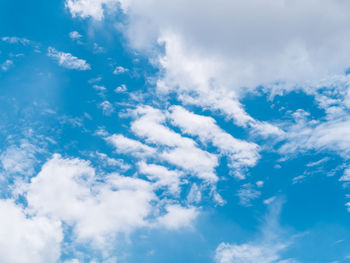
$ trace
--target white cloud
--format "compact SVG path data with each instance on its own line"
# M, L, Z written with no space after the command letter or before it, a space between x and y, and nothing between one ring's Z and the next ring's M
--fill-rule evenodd
M254 241L242 244L233 244L221 243L216 250L216 262L221 263L277 263L285 262L294 263L298 263L293 259L284 259L280 254L291 245L291 238L286 239L285 234L283 235L284 230L279 226L278 222L281 206L281 202L277 200L269 204L269 208L270 210L265 219L264 224L261 229L261 237Z
M193 203L198 203L200 202L202 198L202 194L201 191L197 185L198 184L193 184L190 190L190 191L187 196L187 200L190 204Z
M74 16L90 17L101 21L104 11L115 11L115 4L119 4L129 18L127 26L123 27L125 34L129 37L132 47L143 51L154 47L154 42L164 44L165 54L155 54L155 59L151 57L152 61L158 60L158 65L163 73L157 84L159 92L175 92L182 102L218 110L233 119L238 125L251 127L257 134L264 136L281 136L283 132L271 124L257 121L247 114L239 102L240 95L246 91L239 88L249 86L254 87L261 84L270 83L284 79L284 74L292 78L296 75L295 70L291 70L293 63L297 64L298 72L309 80L310 74L305 73L305 69L300 66L298 55L304 56L303 49L296 44L297 48L292 47L292 53L287 47L292 42L283 32L284 40L274 41L269 28L272 19L276 19L283 23L285 18L280 16L280 12L287 12L288 8L268 1L269 8L263 5L262 10L268 12L267 21L257 23L254 11L262 3L252 0L245 4L235 1L219 4L208 2L192 1L190 5L185 1L175 4L170 1L151 0L145 5L142 1L94 0L79 0L73 1L67 0L67 6ZM290 22L301 22L294 17ZM248 42L248 40L254 40L258 35L260 40ZM298 4L303 5L303 1L298 1L293 12ZM262 29L266 31L266 35L261 33ZM239 19L250 22L243 23ZM242 32L250 32L242 36ZM258 48L257 43L263 45ZM277 48L271 48L274 44ZM290 38L296 37L291 34Z
M114 106L108 101L103 101L103 102L99 104L100 109L101 108L104 115L109 116L114 112Z
M162 71L162 76L158 81L158 91L162 93L175 92L182 102L217 110L233 119L236 124L250 128L256 133L264 136L269 135L282 136L283 132L273 125L255 120L247 114L239 101L249 91L260 85L264 85L274 90L278 85L291 90L296 85L303 87L316 84L322 79L341 73L349 66L350 56L348 49L350 42L349 16L346 11L350 6L349 2L338 0L325 0L320 3L314 0L280 1L268 0L264 1L252 0L242 2L237 0L216 2L195 0L190 2L183 0L179 2L152 0L146 2L139 0L67 0L67 6L74 16L91 17L97 20L102 20L104 12L113 12L116 8L108 8L114 4L119 4L128 17L128 23L122 28L132 47L145 52L153 59ZM154 53L154 44L158 42L164 45L165 53ZM324 17L326 22L320 22L318 17Z
M106 88L104 86L98 85L93 85L93 88L98 91L106 91Z
M74 17L76 16L80 16L84 18L91 16L92 17L97 20L100 20L105 16L103 15L104 11L103 6L106 5L110 7L115 3L117 3L117 1L113 0L67 0L66 2L66 6L70 11Z
M119 168L124 171L130 169L131 167L130 165L125 163L123 159L115 159L110 157L106 154L98 152L96 152L96 156L101 160L104 166L118 167Z
M168 205L166 208L167 213L164 215L158 218L158 224L165 227L169 229L173 229L175 230L186 227L191 227L193 222L197 217L198 216L198 212L196 208L192 207L188 208L183 207L179 205Z
M305 166L310 167L318 166L324 163L329 161L330 159L329 157L325 157L317 161L308 163L308 164Z
M157 199L152 190L151 184L143 180L111 174L104 178L104 182L98 182L98 178L94 170L88 162L77 159L63 159L60 155L56 155L44 165L40 173L32 179L27 191L26 196L28 203L28 209L32 213L56 219L65 222L74 228L74 232L79 241L91 240L100 245L105 245L106 237L112 237L118 233L127 233L139 227L143 227L148 225L146 218L152 211L151 202Z
M155 155L156 151L155 149L140 142L136 140L130 139L119 134L115 134L108 137L106 137L106 141L113 145L116 149L117 152L120 153L129 154L137 156L143 156L148 155L150 156Z
M123 74L126 73L130 70L121 66L118 66L114 69L113 74L117 75L119 74Z
M251 183L247 183L247 184L242 185L237 194L240 200L240 204L244 206L252 206L251 201L260 197L261 193L261 192L256 190Z
M17 43L24 45L28 45L32 42L31 41L25 38L15 37L11 37L5 36L7 37L1 37L2 41L12 44L19 44Z
M100 46L96 43L94 43L93 48L94 53L98 54L106 52L105 51L105 49L101 46Z
M81 59L78 58L69 53L67 53L61 52L52 47L48 47L48 56L53 58L57 61L60 66L70 69L74 69L83 71L85 70L89 70L92 68L91 67L85 60Z
M121 85L114 89L116 90L113 90L117 93L126 92L127 90L127 88L125 84L123 84Z
M28 216L23 209L12 200L5 200L1 199L0 202L0 257L2 262L13 263L57 263L60 256L60 246L63 236L60 222L47 219L47 218L39 216Z
M69 33L69 37L73 40L80 40L83 36L77 31L73 31Z
M350 181L350 168L346 168L348 169L345 169L343 176L338 180L340 181L346 181L344 182Z
M172 164L173 164L195 175L199 178L206 181L214 183L219 179L215 173L215 169L218 165L218 160L216 156L200 149L195 147L178 147L170 150L166 150L160 154L160 157Z
M145 174L149 180L155 181L156 182L152 185L157 188L167 187L170 194L177 195L180 193L180 185L181 181L180 179L183 174L181 171L171 170L163 166L152 164L148 164L143 161L142 161L138 163L139 170L141 174Z
M195 174L199 178L213 182L216 182L218 179L215 173L215 169L218 164L218 160L217 156L199 148L194 140L186 137L184 137L169 128L165 125L166 119L165 113L160 110L150 107L138 107L133 113L136 119L131 123L131 130L138 136L145 138L147 142L162 146L168 146L159 155L162 159L183 169Z
M312 120L308 120L303 116L297 119L294 125L290 126L288 130L286 143L279 149L280 153L285 154L295 154L301 151L310 150L310 149L335 151L340 155L346 158L350 158L350 139L347 135L350 128L350 118L346 115L344 115L340 118L335 118L321 122Z
M1 64L0 63L1 70L6 71L11 67L12 67L14 63L13 62L12 60L6 60L6 61Z
M239 171L244 167L254 166L259 158L259 153L258 155L259 148L255 143L251 143L237 139L224 131L218 126L213 118L192 113L179 106L173 106L170 108L172 123L175 125L180 127L183 133L198 137L202 142L207 144L210 142L219 149L221 153L227 155L229 158L231 168L237 170L233 172L239 177L243 178L246 176Z
M89 81L87 82L91 84L100 82L102 79L102 77L98 76L98 77L90 79L91 80L87 80Z
M36 154L38 150L35 146L31 144L26 141L22 141L19 146L13 145L10 146L6 149L0 154L0 159L1 165L4 170L7 174L18 174L22 175L29 176L33 174L35 170L34 169L36 162L37 164Z

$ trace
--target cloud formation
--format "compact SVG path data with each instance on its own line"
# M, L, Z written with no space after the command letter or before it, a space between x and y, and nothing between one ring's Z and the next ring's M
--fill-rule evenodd
M61 52L52 47L50 47L49 46L47 56L51 57L57 61L59 65L68 69L73 69L83 71L92 69L91 68L91 67L85 60L81 59L78 58L69 53L67 53Z

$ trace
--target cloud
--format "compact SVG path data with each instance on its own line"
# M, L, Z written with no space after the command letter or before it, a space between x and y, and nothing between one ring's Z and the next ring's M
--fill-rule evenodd
M252 206L251 201L260 197L261 193L261 192L256 190L251 183L246 183L248 184L244 184L239 190L237 194L240 200L240 204L244 206Z
M70 69L80 70L81 71L89 70L92 68L91 67L85 60L81 59L78 58L69 53L67 53L61 52L52 47L48 47L48 56L51 57L56 60L60 66Z
M104 16L104 11L103 6L107 5L107 6L111 8L113 4L114 4L118 2L114 0L67 0L66 2L66 6L70 11L74 17L76 16L80 16L84 18L85 18L90 16L97 20L101 20Z
M13 62L12 60L6 60L6 61L1 64L0 63L1 70L6 71L11 67L12 67L14 63Z
M265 219L264 224L261 229L261 237L254 241L242 244L233 244L221 243L216 250L216 262L221 263L278 263L286 262L291 263L297 263L297 261L293 259L286 259L281 256L281 252L287 249L291 244L292 238L288 237L287 233L279 226L278 219L282 205L281 200L276 200L269 204L269 211Z
M130 139L122 135L118 134L115 134L105 138L107 142L111 144L115 147L117 152L120 153L129 154L137 156L145 156L149 155L151 156L155 154L156 150L155 149L140 142L136 140Z
M106 154L100 152L96 152L95 154L97 158L99 158L101 161L103 166L110 167L115 167L125 171L131 168L131 167L129 164L125 163L123 159L115 159L110 157Z
M164 226L169 229L173 229L175 230L186 227L191 227L191 225L196 218L198 214L198 213L197 209L193 207L189 208L185 208L180 206L181 205L168 205L166 208L167 213L164 215L158 218L158 223L160 226Z
M304 42L293 44L301 38L295 35L293 23L297 23L305 37L309 37L300 23L299 13L295 11L307 5L302 0L292 5L293 17L279 15L289 11L289 4L275 3L269 0L266 5L262 5L259 1L253 0L243 3L235 1L221 3L194 1L190 3L181 0L176 6L170 1L151 0L145 5L142 1L114 0L77 0L73 1L67 0L66 5L74 16L89 17L100 21L105 13L116 11L116 4L128 16L128 23L122 28L132 47L147 54L153 62L158 61L155 65L159 67L162 73L157 84L157 90L161 93L169 93L174 92L183 103L192 104L218 111L234 119L235 123L242 126L249 126L258 134L265 136L280 136L283 132L269 123L256 121L245 112L239 101L241 94L246 92L246 86L253 88L262 84L297 78L296 69L304 79L310 80L310 74L306 73L309 64L307 60L304 65L303 60L306 56L304 50ZM259 22L255 15L256 6L260 7L265 12L262 19L264 23ZM279 25L286 24L291 29L286 32L281 27L271 27L277 32L271 33L270 25ZM165 53L153 53L157 49L154 43L164 46ZM318 30L318 23L315 14L313 24ZM284 36L277 41L273 40L280 33ZM313 52L314 48L307 47L307 51ZM305 42L313 42L306 38ZM308 21L309 15L304 17ZM326 62L329 67L328 58Z
M28 176L34 174L35 170L35 166L37 162L36 155L39 150L35 146L31 144L26 141L22 141L21 145L15 146L17 145L11 145L3 151L0 155L0 162L3 170L9 175L18 174Z
M245 167L255 166L256 163L259 158L259 148L255 143L251 143L237 139L224 131L218 126L213 118L192 113L180 106L173 106L170 108L172 123L174 125L180 127L183 133L193 136L198 136L201 141L206 144L211 143L218 148L221 153L229 158L229 162L230 168L235 169L233 173L242 178L246 176L240 171Z
M130 70L121 66L118 66L114 69L113 74L114 74L116 75L126 73Z
M114 89L114 92L119 93L126 92L127 90L127 88L125 84L123 84Z
M15 37L11 37L5 36L7 37L2 37L1 40L8 43L13 44L20 44L25 46L26 45L32 44L31 43L31 41L25 38Z
M141 107L141 106L132 112L135 116L135 120L131 124L131 130L138 136L146 139L147 142L166 147L159 155L162 159L194 174L199 178L212 182L216 182L218 179L215 173L215 168L218 164L218 160L217 156L199 148L194 140L187 137L182 136L169 128L165 125L166 119L166 115L162 111L149 106Z
M295 124L290 126L286 138L286 142L280 147L279 152L283 154L294 154L308 150L314 149L319 150L326 150L333 151L346 158L350 158L350 139L347 135L350 128L350 118L346 115L341 116L343 117L330 118L324 122L309 120L304 116L297 118Z
M83 36L77 31L73 31L69 33L69 37L73 40L80 40Z
M180 192L180 186L181 180L179 178L183 176L183 172L174 170L170 170L167 168L163 166L152 164L147 164L146 162L142 161L138 163L139 173L147 175L148 180L154 181L154 182L153 186L157 189L158 188L164 188L164 187L168 188L169 193L173 194L174 195L178 195Z
M99 104L100 109L101 108L104 115L109 116L114 112L114 108L112 104L108 101L103 101L103 102ZM101 90L102 93L105 90Z
M348 169L345 169L344 173L340 179L339 180L339 181L343 181L347 182L350 181L350 168L346 168Z
M187 196L187 200L190 204L193 203L198 203L200 202L202 198L202 194L201 191L197 185L198 184L193 184L190 190L190 191Z
M95 244L102 246L105 245L106 237L112 237L118 233L126 233L134 230L135 228L147 226L146 217L150 215L152 211L151 201L157 200L150 183L140 179L125 177L115 174L111 174L104 178L104 182L98 182L98 178L94 170L88 162L77 159L63 159L60 155L55 155L52 159L47 162L42 168L41 172L35 177L31 181L27 188L26 196L28 204L28 208L31 213L56 219L64 222L74 228L74 233L80 242L92 240Z
M53 263L58 262L61 253L60 244L63 238L62 230L60 222L40 216L28 216L20 205L18 205L12 200L7 200L1 199L0 202L0 257L3 262L16 263L29 263L33 262L38 263Z

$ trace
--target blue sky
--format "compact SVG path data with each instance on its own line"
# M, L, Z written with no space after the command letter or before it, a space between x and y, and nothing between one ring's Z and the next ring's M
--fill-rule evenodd
M103 0L5 1L0 4L0 261L11 263L41 262L76 263L152 262L251 263L350 263L350 135L350 54L349 4L339 0L308 1L233 1Z

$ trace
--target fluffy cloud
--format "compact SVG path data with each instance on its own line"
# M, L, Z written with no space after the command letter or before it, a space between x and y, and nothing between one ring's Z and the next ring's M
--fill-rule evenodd
M155 149L140 142L136 140L130 139L122 135L118 134L115 134L105 138L107 142L111 144L115 147L117 152L120 153L129 154L137 156L145 156L150 155L150 156L154 155L156 151Z
M158 65L164 73L158 83L158 90L162 92L176 92L181 101L220 111L231 117L240 125L249 125L255 130L264 134L269 133L280 135L281 131L271 125L257 122L248 115L238 101L246 92L260 85L284 85L289 88L297 84L313 84L333 74L342 73L349 66L350 56L348 51L350 30L348 26L350 19L346 11L350 8L350 3L339 0L325 0L320 3L314 0L280 1L265 0L233 1L205 1L195 0L190 2L183 0L177 2L154 0L144 1L136 0L67 0L66 5L74 16L91 17L100 21L105 13L116 11L115 6L120 4L121 10L128 15L128 24L123 29L132 47L150 53L154 51L154 43L164 44L165 53L159 56Z
M36 154L39 150L35 146L31 144L26 141L22 141L22 142L19 146L13 145L10 146L6 149L0 154L0 162L3 170L8 174L17 174L24 175L28 176L34 174L34 167L36 163Z
M85 70L89 70L92 68L91 67L85 60L81 59L78 58L69 53L67 53L61 52L52 47L49 47L47 56L51 57L56 60L60 66L70 69L74 69L83 71Z
M116 174L111 174L104 179L104 183L98 183L95 171L87 162L77 159L63 159L60 155L55 155L52 159L45 164L39 174L31 180L26 194L29 210L32 213L50 217L65 222L74 227L75 233L80 241L91 240L99 244L104 244L105 238L121 232L129 232L138 227L147 226L145 219L151 213L152 209L150 202L156 199L151 186L148 182L138 179L120 176Z
M103 16L104 11L103 6L105 6L106 5L110 7L114 4L118 2L114 0L69 0L67 1L66 2L66 7L68 7L74 17L76 16L80 16L84 18L87 17L91 16L95 19L97 20L101 20L102 19L104 15Z
M82 38L83 37L80 33L76 31L73 31L69 33L69 37L73 40L78 40Z
M121 66L118 66L114 69L113 74L114 74L116 75L126 73L130 70Z
M3 262L14 263L53 263L57 262L60 256L60 243L63 238L61 226L60 222L52 220L39 216L28 216L20 206L15 204L14 200L0 200L0 212L1 216L0 221L0 257Z
M138 136L146 138L147 142L163 146L167 146L167 148L162 151L159 156L166 161L179 167L193 174L202 179L213 182L217 181L217 177L215 174L215 168L218 164L217 156L201 149L197 145L195 141L189 138L182 136L169 128L165 125L166 119L165 113L160 110L150 107L138 107L133 113L136 119L131 123L131 130Z
M156 182L153 184L155 188L161 188L165 187L169 189L167 190L172 194L178 195L180 192L180 184L181 182L180 177L183 176L183 172L174 170L170 170L167 168L163 166L152 164L147 164L146 162L142 161L138 163L139 170L141 174L143 174L147 175L148 179L149 179Z
M166 208L167 213L165 215L158 218L158 224L160 224L160 226L165 226L166 228L173 229L179 229L185 227L190 227L193 222L196 218L198 214L198 213L197 209L193 207L189 208L185 208L180 206L181 205L168 205Z
M218 126L213 118L192 113L179 106L174 106L170 108L172 123L177 126L180 127L183 133L193 136L198 136L201 141L206 144L211 143L218 148L221 153L229 157L230 167L235 170L233 173L240 177L244 177L244 174L240 170L244 167L254 166L259 158L258 147L255 143L251 143L237 139L224 131Z
M168 204L167 200L160 201L153 191L162 186L169 186L170 190L177 191L176 178L177 174L159 166L140 163L140 171L150 176L151 182L133 177L122 176L118 174L98 175L88 162L78 159L65 159L57 154L42 167L42 171L25 186L25 195L28 205L27 209L30 215L34 215L38 217L45 217L58 222L63 222L73 228L74 240L80 243L91 242L95 245L95 248L106 249L111 246L106 243L116 238L118 234L123 233L127 234L138 228L151 227L175 229L190 226L197 216L198 212L195 208L189 208L178 205ZM164 206L163 212L158 210ZM167 174L163 174L166 170Z

